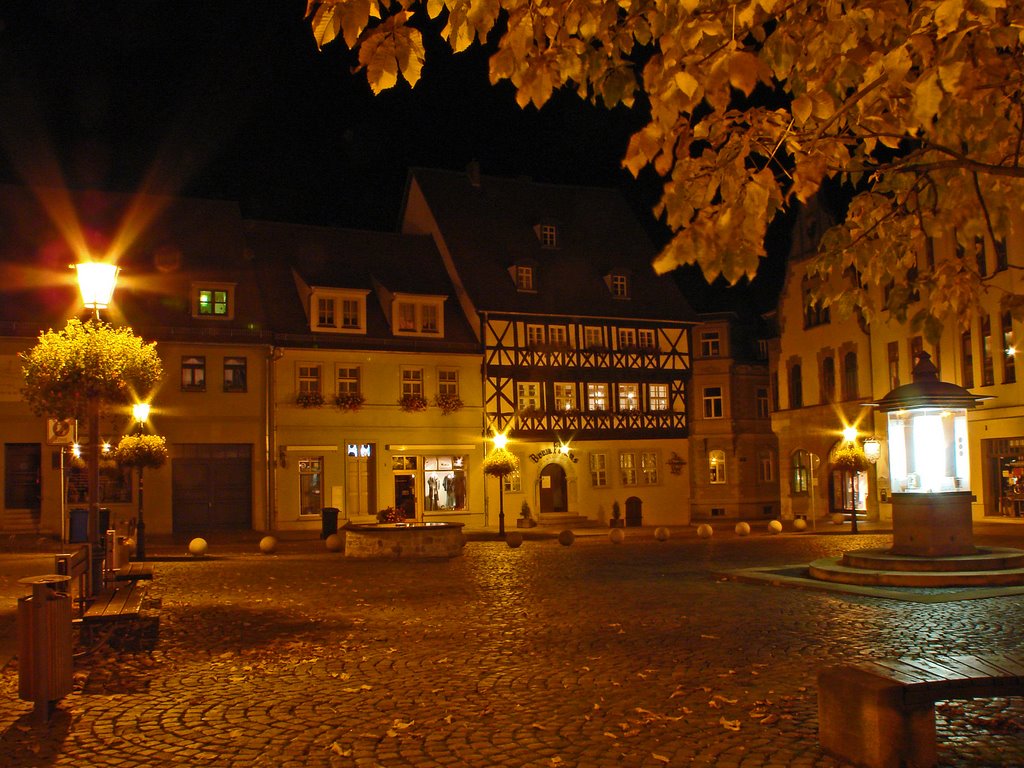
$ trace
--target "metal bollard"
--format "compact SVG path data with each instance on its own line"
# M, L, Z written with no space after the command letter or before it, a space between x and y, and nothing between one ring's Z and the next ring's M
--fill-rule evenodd
M56 702L72 691L73 664L72 653L72 625L71 598L66 594L60 594L55 590L60 587L66 589L71 577L53 574L20 579L19 583L32 587L32 595L18 599L19 673L19 698L34 701L36 717L42 722L47 722Z

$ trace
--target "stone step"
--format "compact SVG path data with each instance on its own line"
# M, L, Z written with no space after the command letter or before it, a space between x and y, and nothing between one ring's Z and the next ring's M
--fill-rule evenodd
M1024 586L1024 568L1011 568L1003 570L968 571L910 571L876 570L847 567L841 563L841 558L823 558L810 563L808 570L812 578L827 582L863 586L888 586L926 588L949 587L979 587Z
M1024 550L1008 548L978 547L974 554L933 557L892 554L889 550L869 549L846 552L842 560L843 565L852 568L889 571L952 571L961 572L999 570L1018 568L1024 568Z

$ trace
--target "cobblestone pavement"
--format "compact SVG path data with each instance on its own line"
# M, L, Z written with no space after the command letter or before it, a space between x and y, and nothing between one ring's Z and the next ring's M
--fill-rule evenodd
M17 666L9 663L0 676L0 766L31 766L439 766L840 766L818 747L815 676L820 666L861 657L1019 650L1024 624L1024 596L928 605L735 582L714 575L720 569L799 562L892 541L887 536L724 536L701 540L686 532L659 543L646 531L617 546L602 536L581 537L569 548L551 540L529 541L517 550L498 542L470 542L461 557L443 562L356 562L325 551L319 542L290 543L274 555L240 552L202 559L158 562L152 594L160 599L158 641L143 650L103 650L76 661L75 688L46 726L35 724L30 703L17 700ZM947 766L1024 766L1024 705L1019 698L939 704L940 761ZM1000 545L1024 545L1003 535Z

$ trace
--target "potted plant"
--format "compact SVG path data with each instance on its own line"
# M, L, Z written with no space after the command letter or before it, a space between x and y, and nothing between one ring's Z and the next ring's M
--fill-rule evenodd
M458 395L450 393L438 393L434 399L434 405L440 409L443 415L447 415L451 413L459 410L463 407L464 403Z
M398 400L398 404L401 410L408 412L420 412L425 410L429 406L426 399L422 394L403 394Z
M391 524L404 522L405 518L404 512L400 509L389 506L377 513L377 519L379 523L391 523Z
M531 528L537 526L537 521L533 518L531 509L528 502L525 499L522 503L520 517L517 521L517 527L522 528Z
M620 528L624 527L624 521L621 514L621 509L618 501L613 501L612 505L611 518L608 525L612 528Z
M315 391L311 392L300 392L296 397L296 404L304 408L320 407L324 404L324 400L323 396L320 392Z
M363 406L365 399L361 393L357 392L344 392L336 395L335 400L335 405L340 409L344 411L357 411Z

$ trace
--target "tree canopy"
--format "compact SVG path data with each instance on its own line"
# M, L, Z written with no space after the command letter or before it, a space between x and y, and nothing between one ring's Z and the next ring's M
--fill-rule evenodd
M162 377L163 368L154 343L146 343L129 328L115 328L101 321L71 319L62 331L49 330L40 334L37 344L21 355L26 384L21 392L36 416L85 419L90 401L94 399L101 404L129 403L133 396L146 395Z
M339 36L353 49L374 93L393 86L402 78L415 86L424 64L423 34L439 34L457 52L477 43L494 45L489 79L513 83L519 105L542 107L556 89L573 88L583 99L646 110L648 121L632 138L622 164L635 175L650 167L664 182L656 213L674 233L654 265L661 272L687 263L698 263L709 280L720 274L732 283L754 275L765 252L766 227L783 208L809 200L829 178L846 186L852 198L843 221L827 233L807 269L833 290L822 298L847 309L858 305L869 317L880 308L878 285L908 286L922 299L913 320L933 335L943 320L967 317L989 285L976 254L986 241L995 249L1004 244L1023 185L1024 4L1000 0L429 0L310 0L308 10L315 38L321 47ZM906 317L905 292L887 292L893 308ZM935 254L933 240L957 245ZM1019 302L1007 294L1007 305L1016 310Z

